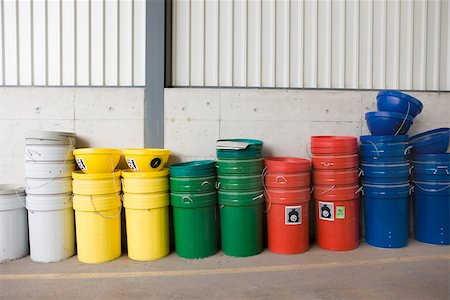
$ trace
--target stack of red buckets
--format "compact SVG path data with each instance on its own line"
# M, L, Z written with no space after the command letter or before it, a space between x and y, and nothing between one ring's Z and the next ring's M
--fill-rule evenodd
M318 246L324 249L338 251L342 251L351 250L357 248L359 244L359 171L358 166L359 162L358 151L357 138L348 136L313 136L311 139L311 148L313 171L314 194L316 217L316 235Z
M265 158L265 162L266 168L264 173L265 193L267 216L268 248L271 252L282 254L295 254L307 251L309 248L309 202L311 197L310 190L310 160L300 158L278 157Z

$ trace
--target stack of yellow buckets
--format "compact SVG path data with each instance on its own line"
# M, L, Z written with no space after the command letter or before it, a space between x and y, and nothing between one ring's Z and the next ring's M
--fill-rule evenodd
M120 257L121 253L121 212L122 208L121 193L121 170L114 170L118 164L122 154L122 150L112 149L87 148L74 150L75 160L81 171L76 171L72 173L73 183L73 208L75 212L76 234L78 261L85 263L100 263L110 261Z
M170 202L169 191L169 172L168 168L163 168L168 159L170 154L170 150L162 149L125 149L124 154L128 165L131 169L123 170L122 174L123 180L124 204L126 216L126 224L128 255L130 259L141 261L161 259L169 254L169 206Z

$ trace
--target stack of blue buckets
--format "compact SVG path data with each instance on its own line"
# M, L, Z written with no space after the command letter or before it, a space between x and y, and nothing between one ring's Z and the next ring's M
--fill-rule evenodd
M409 201L412 189L409 179L410 173L410 166L408 158L408 153L411 148L406 134L415 118L421 111L423 107L422 103L413 97L400 92L392 91L380 91L377 97L377 104L378 112L367 112L366 117L368 127L372 135L359 137L361 144L360 148L363 192L364 198L364 216L365 238L369 245L385 248L399 248L407 245L409 229Z
M416 240L427 243L441 245L450 245L450 240L449 220L450 218L450 153L448 153L449 141L449 128L439 128L411 137L409 141L412 146L411 162L413 167L411 177L414 186L413 203L414 236Z

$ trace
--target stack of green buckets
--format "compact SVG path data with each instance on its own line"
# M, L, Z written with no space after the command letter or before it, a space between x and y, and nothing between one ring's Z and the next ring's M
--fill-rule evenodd
M264 197L262 181L262 172L264 168L264 162L262 158L262 150L263 142L258 140L239 139L217 140L217 161L218 183L217 181L219 200L221 232L222 249L225 254L231 256L242 257L255 255L261 253L263 249L263 213Z
M216 179L216 169L215 162L211 160L203 160L177 164L170 166L170 175L171 203L173 211L175 246L177 255L184 258L202 258L210 256L217 252L216 208L217 204Z

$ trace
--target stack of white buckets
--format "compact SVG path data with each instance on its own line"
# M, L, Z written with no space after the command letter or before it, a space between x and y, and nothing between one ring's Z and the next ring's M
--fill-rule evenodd
M25 138L25 153L26 161L25 166L26 204L28 214L30 249L31 260L37 262L56 262L70 257L75 254L75 242L74 213L72 207L72 173L75 169L75 165L73 153L76 144L75 133L38 131L29 133Z

